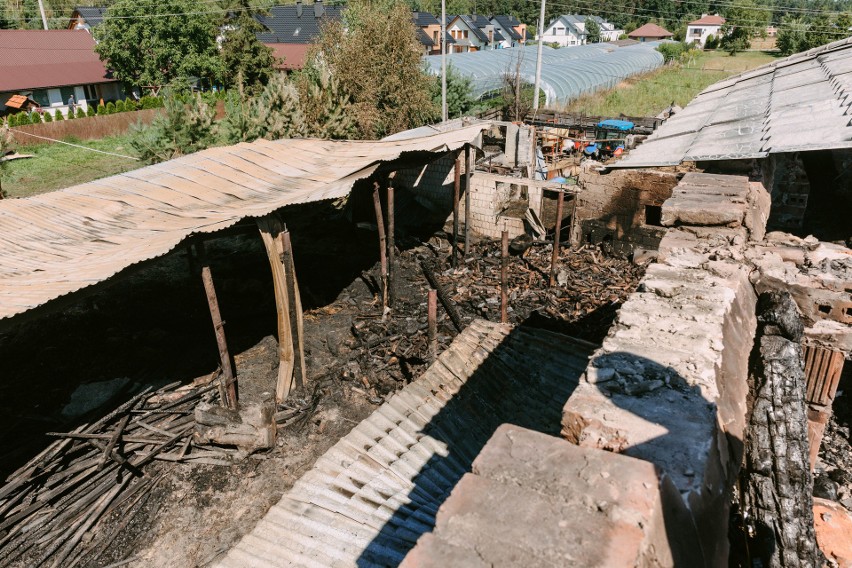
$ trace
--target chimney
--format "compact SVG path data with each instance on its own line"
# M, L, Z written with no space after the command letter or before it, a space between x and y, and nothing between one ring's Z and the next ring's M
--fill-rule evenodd
M301 18L303 11L303 7L302 0L296 0L296 14L298 18Z
M315 0L313 5L314 9L314 16L318 19L324 15L324 7L321 0Z

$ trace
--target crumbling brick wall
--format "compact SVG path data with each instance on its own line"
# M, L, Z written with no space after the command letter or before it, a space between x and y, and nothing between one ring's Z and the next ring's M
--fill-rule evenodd
M574 228L570 241L575 245L585 242L596 244L611 240L615 253L628 254L635 248L656 249L665 232L660 224L659 213L663 202L670 197L679 179L678 174L648 170L619 170L604 175L593 171L582 172L579 181L580 191L576 203Z

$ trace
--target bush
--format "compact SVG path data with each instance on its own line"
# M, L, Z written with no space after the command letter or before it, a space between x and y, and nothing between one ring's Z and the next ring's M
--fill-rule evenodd
M716 37L711 33L707 38L704 45L704 49L709 50L713 50L718 47L719 43Z
M54 113L54 120L57 121L63 121L65 118L61 111L57 108Z
M124 102L125 111L129 112L130 111L135 111L137 107L136 103L133 99L128 98Z
M96 114L99 115L103 115L107 114L107 112L106 108L103 104L99 104L97 107Z
M65 120L71 120L76 118L76 114L69 108L67 113L68 114L63 117Z
M11 114L6 117L6 124L10 127L18 126L17 125L17 117L15 114Z
M114 114L117 112L116 106L115 106L114 102L110 101L106 103L105 111L107 115Z
M30 115L30 123L33 124L37 124L42 123L42 117L40 113L36 111L33 111Z
M685 50L682 43L666 42L657 47L656 50L664 56L664 60L667 62L679 59Z
M142 97L141 102L141 108L146 110L149 109L160 108L163 106L163 102L162 98L147 95Z
M25 112L21 112L16 115L17 117L17 125L23 125L30 124L30 120L29 113Z
M43 118L43 122L48 123L53 122L53 118L50 112L48 111L44 113Z
M86 116L92 117L91 116L96 116L96 110L94 106L90 104L88 106L87 104L87 109L85 112Z
M126 110L124 101L120 100L118 100L117 102L116 100L114 107L114 111L117 113L125 112L125 110Z

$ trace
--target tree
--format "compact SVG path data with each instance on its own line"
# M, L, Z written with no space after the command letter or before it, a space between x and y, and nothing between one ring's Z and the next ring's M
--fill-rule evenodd
M455 118L460 117L468 113L476 107L476 101L472 94L472 85L471 80L460 73L452 64L448 64L447 69L447 96L448 118ZM432 89L432 96L433 104L440 108L442 94L440 77L436 77Z
M234 20L226 24L221 47L221 55L224 73L224 80L227 87L236 87L239 81L243 82L243 87L253 93L259 93L275 72L275 59L270 48L260 42L255 33L264 31L263 27L254 17L248 0L240 0L240 10Z
M771 14L769 11L758 9L753 0L739 0L736 4L730 5L724 13L725 21L721 29L721 46L732 55L749 47L751 39L757 37L766 38L766 28L769 23Z
M808 41L807 25L802 18L788 16L782 21L777 38L777 47L782 55L787 56L807 49Z
M107 10L104 22L92 30L98 43L95 49L112 71L116 78L136 86L158 86L167 85L179 78L199 77L217 80L221 77L221 63L215 38L216 29L214 20L205 4L198 0L159 0L154 9L159 14L171 14L167 17L152 17L150 4L133 0L118 0Z
M585 25L586 37L587 43L601 43L601 29L599 24L591 17L587 17L585 20Z
M307 67L308 72L320 64L327 64L332 76L340 85L341 89L351 97L353 103L349 112L357 126L357 135L362 138L375 139L403 130L420 126L437 118L439 111L430 98L430 79L421 68L419 44L409 8L399 0L374 1L364 0L352 0L344 13L344 22L330 22L324 28L318 43L312 51Z
M208 147L213 140L215 109L206 104L199 94L191 95L187 103L183 102L170 91L164 98L164 112L156 117L149 126L135 125L131 128L130 145L142 159L150 163L155 163L198 151Z

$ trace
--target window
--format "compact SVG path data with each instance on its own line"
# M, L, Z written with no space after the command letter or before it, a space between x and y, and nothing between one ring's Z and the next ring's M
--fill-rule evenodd
M462 34L464 35L462 36L464 39L468 39L469 35L468 36L469 32L468 30L463 30Z
M31 97L34 100L41 106L44 107L50 106L48 91L44 89L33 90Z
M692 33L692 35L701 36L703 33L703 29L701 28L693 28Z
M95 85L85 85L84 88L85 98L88 100L97 100L98 98L97 90Z
M75 103L76 99L75 93L73 87L60 87L61 94L61 98L62 104L67 104L69 100L72 96L75 96Z
M439 41L439 31L433 31L433 43L435 43L437 45Z
M649 205L645 205L645 224L655 226L662 226L661 221L661 214L662 216L661 206Z

